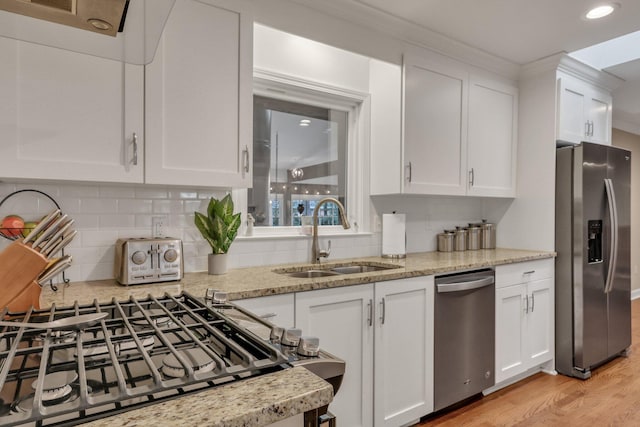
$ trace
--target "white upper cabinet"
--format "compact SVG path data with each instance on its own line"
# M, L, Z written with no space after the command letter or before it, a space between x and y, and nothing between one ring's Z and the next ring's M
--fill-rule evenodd
M0 37L0 141L0 154L3 160L0 176L6 178L18 178L143 183L144 136L143 109L143 67Z
M219 187L251 187L252 115L252 19L243 1L204 0L200 1L189 0L176 2L164 30L154 61L146 67L145 94L147 137L146 182L153 184L171 184Z
M404 192L412 194L437 194L462 195L466 193L466 171L467 125L468 73L464 69L444 64L431 63L422 58L406 56L405 60L404 77L404 155L405 173Z
M477 196L515 197L516 183L516 159L518 95L517 89L513 86L494 80L471 76L469 97L468 156L467 166L469 177L467 194Z
M556 138L564 142L577 143L585 141L611 145L612 116L612 95L606 91L579 79L562 73L558 73L557 122Z
M470 66L425 51L422 55L405 54L403 72L402 136L399 144L392 140L372 137L371 191L373 195L398 193L436 195L463 195L501 197L515 197L518 91L512 83L496 76L481 75ZM401 153L400 160L396 166L389 147L394 147ZM372 97L382 91L377 83L380 79L372 79Z

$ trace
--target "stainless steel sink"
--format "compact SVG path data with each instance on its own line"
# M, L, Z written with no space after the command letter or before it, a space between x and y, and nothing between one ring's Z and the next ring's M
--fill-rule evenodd
M292 272L284 273L291 277L302 278L314 278L319 277L334 276L342 274L331 270L319 270L315 269L313 270L307 270Z
M285 274L291 277L302 278L313 278L362 273L380 271L398 268L401 266L388 264L382 265L369 262L364 262L347 265L333 265L311 266L307 269L289 268L288 269L274 270L276 273Z
M333 267L329 270L341 274L354 274L368 272L372 272L397 268L396 266L391 266L369 265L348 265L350 266Z

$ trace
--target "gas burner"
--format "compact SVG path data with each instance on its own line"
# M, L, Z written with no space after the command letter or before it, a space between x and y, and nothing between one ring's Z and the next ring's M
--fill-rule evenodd
M160 328L163 328L173 326L173 323L169 316L166 315L164 310L159 308L151 308L143 310L151 319L153 324ZM151 327L141 311L137 311L131 316L130 322L136 327L140 329L148 329Z
M79 395L79 386L74 383L78 378L76 371L63 371L46 375L44 379L43 391L41 399L44 406L52 406L73 401L77 399ZM35 394L32 393L20 399L12 405L11 410L17 413L30 413L33 408L33 402ZM35 390L37 386L37 379L30 386Z
M215 362L205 351L200 348L193 348L177 352L191 365L191 366L195 372L203 373L212 371L216 366ZM174 354L172 353L163 358L162 364L163 362L162 371L166 376L174 378L186 377L186 372L183 366Z
M67 343L74 342L77 336L76 331L68 330L57 330L47 334L45 331L35 338L39 341L44 341L48 339L53 341L55 343Z
M43 402L48 402L58 400L67 397L72 391L71 384L78 379L78 373L74 371L62 371L49 374L44 377L42 398ZM30 385L35 392L37 385L37 379Z
M119 341L114 343L114 349L117 356L119 356L128 352L137 352L138 347L133 339L125 339L127 340ZM106 344L100 344L84 347L82 351L83 356L88 357L100 356L103 355L108 354L109 350ZM139 338L143 347L148 350L154 346L155 342L155 337L152 335ZM103 338L104 336L101 332L96 336L99 338ZM77 358L78 353L76 351L73 356ZM118 332L115 334L118 335L125 332ZM125 331L125 329L121 330Z

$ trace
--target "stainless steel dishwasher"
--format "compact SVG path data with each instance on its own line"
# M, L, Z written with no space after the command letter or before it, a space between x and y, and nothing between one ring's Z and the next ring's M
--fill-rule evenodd
M435 297L434 388L434 410L440 410L474 395L494 385L495 347L495 276L492 268L461 273L439 276L435 277Z

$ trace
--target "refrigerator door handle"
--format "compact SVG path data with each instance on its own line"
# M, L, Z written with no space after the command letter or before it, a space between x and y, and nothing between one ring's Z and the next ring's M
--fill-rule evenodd
M609 264L604 292L609 294L613 288L613 283L617 261L618 239L618 220L616 199L612 181L609 177L604 180L607 195L611 232L611 243L609 260Z

